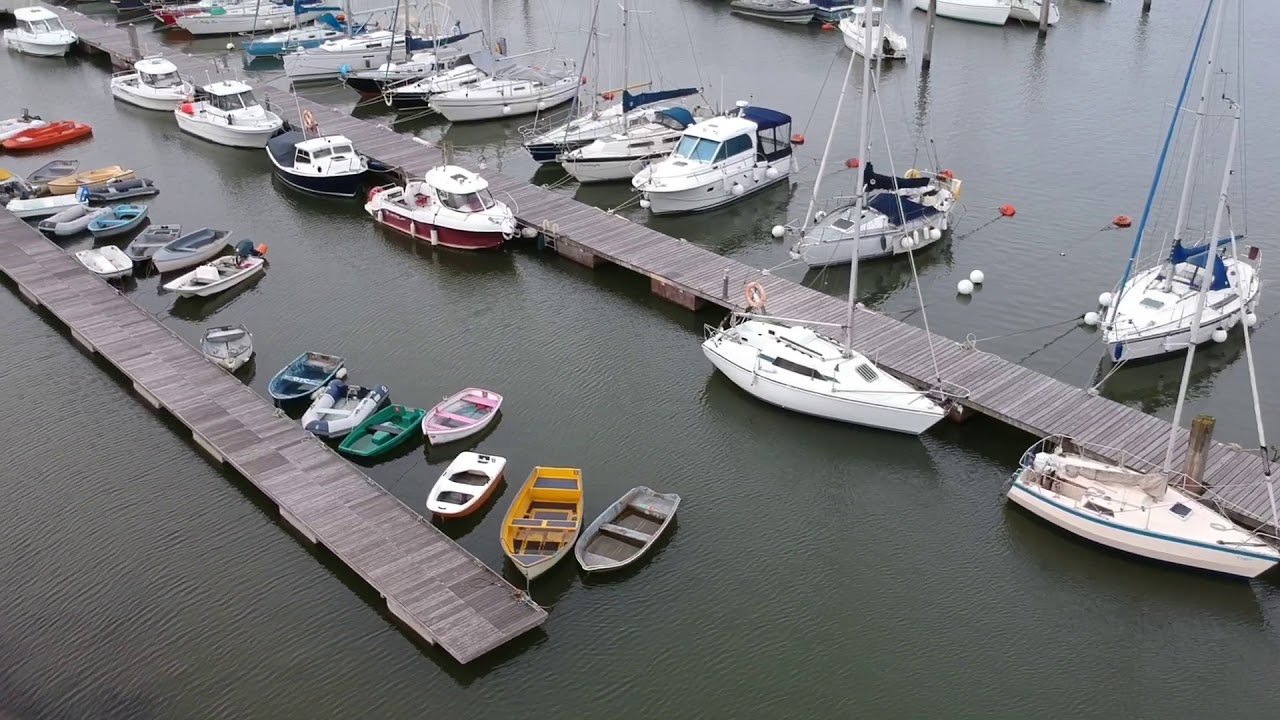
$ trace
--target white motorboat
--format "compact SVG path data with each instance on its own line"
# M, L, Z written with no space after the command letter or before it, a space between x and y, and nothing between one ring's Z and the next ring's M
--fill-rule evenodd
M220 257L207 264L202 265L163 286L165 290L176 293L181 297L206 297L220 293L248 280L262 271L265 265L265 258L258 254L244 255L237 251L237 254Z
M668 156L675 147L686 129L698 121L692 113L684 107L650 107L642 109L634 122L625 129L563 154L560 159L562 167L580 183L602 182L620 180L629 180L652 162Z
M1133 555L1192 568L1249 578L1258 576L1280 563L1280 551L1257 535L1239 527L1214 506L1191 493L1185 475L1164 473L1158 467L1130 457L1129 463L1141 466L1140 470L1115 465L1080 454L1080 448L1102 453L1105 448L1086 446L1063 437L1042 440L1028 450L1006 493L1011 501L1059 527L1088 540Z
M341 379L333 379L322 389L316 392L312 403L298 421L306 431L325 439L339 439L346 436L389 401L389 390L384 384L369 388L353 385L349 385Z
M936 9L937 16L947 18L989 25L1003 25L1008 21L1011 10L1011 0L937 0ZM913 0L914 6L917 10L927 11L931 0Z
M491 76L453 90L436 94L429 99L429 106L452 122L479 121L539 112L572 101L583 81L571 67L555 72L541 71L528 66L501 63Z
M1038 25L1042 9L1042 0L1010 0L1010 7L1009 20ZM1060 12L1056 2L1050 1L1048 25L1056 25L1060 18Z
M30 115L28 111L24 108L21 116L0 121L0 141L7 140L24 131L47 126L49 123L38 116Z
M1100 319L1109 360L1119 363L1183 351L1189 343L1222 342L1243 317L1246 328L1257 323L1256 313L1261 298L1261 250L1249 246L1242 255L1236 252L1237 237L1215 225L1211 232L1200 231L1198 240L1188 238L1192 193L1201 177L1196 168L1203 154L1199 150L1208 113L1220 30L1215 31L1207 57L1193 57L1192 69L1198 61L1203 63L1201 86L1176 218L1172 230L1172 243L1167 255L1158 265L1130 274L1141 260L1142 245L1151 233L1148 226L1162 171L1156 171L1124 274L1114 290L1098 298L1104 307ZM1220 116L1238 109L1233 99L1217 94L1227 107ZM1159 158L1164 163L1176 117ZM1225 180L1220 203L1231 189ZM1236 148L1229 147L1228 167ZM1181 94L1184 99L1188 89L1185 83Z
M676 147L668 157L640 169L631 182L633 187L642 194L642 206L648 206L654 214L666 214L705 211L738 201L778 183L786 182L794 166L790 133L791 116L770 109L753 107L744 101L739 101L735 111L694 124L686 129Z
M45 7L20 7L13 10L16 23L16 27L4 30L2 35L7 48L29 55L51 57L64 56L79 39L76 34L64 26L59 16Z
M434 515L442 517L463 517L471 514L485 503L502 481L506 461L503 457L466 451L458 454L438 479L429 493L426 505L428 510Z
M908 45L905 36L893 30L883 18L883 8L870 5L872 30L870 44L872 51L872 59L906 59L908 55ZM865 6L853 9L850 14L839 21L838 26L843 36L845 46L859 55L864 53L865 36L863 22L867 14Z
M49 195L41 197L27 198L16 198L9 201L6 206L7 211L22 219L39 219L55 215L75 205L87 205L87 191L70 194Z
M849 263L856 249L860 260L869 260L890 257L921 249L939 240L949 228L949 218L957 203L962 182L946 170L936 173L911 170L903 177L876 174L871 163L867 163L865 179L868 196L864 206L858 207L852 198L834 198L838 206L808 229L792 248L790 257L801 260L812 268Z
M701 348L712 364L738 386L760 400L798 413L918 436L945 417L946 410L929 396L888 374L851 346L856 315L858 260L854 254L850 274L846 322L839 327L846 339L842 344L817 333L809 326L829 326L833 324L765 317L765 290L757 282L746 285L747 314L734 313L727 327L707 328L707 337ZM862 55L863 70L858 149L868 148L870 127L871 59ZM860 56L852 53L833 118L829 136L834 136L854 65ZM866 205L866 162L858 165L856 209L861 210ZM832 144L830 137L817 174L822 177Z
M246 364L253 355L253 338L247 327L243 325L233 325L208 328L202 336L200 345L202 353L208 360L230 372L234 373Z
M497 248L516 234L516 221L510 208L493 198L484 179L464 168L447 165L433 168L420 180L410 180L404 187L388 186L371 190L365 209L378 223L417 239L426 241L433 245L470 250Z
M249 34L271 31L278 27L286 27L291 24L307 22L319 17L322 13L304 9L306 5L316 3L301 3L301 7L268 0L249 1L229 6L214 6L200 12L182 15L176 18L175 25L196 36L210 35Z
M927 396L877 367L863 355L802 325L790 325L777 321L740 316L741 321L726 328L708 328L708 337L701 347L708 360L730 380L760 400L796 412L837 421L917 435L926 431L945 416L944 409Z
M132 260L119 248L112 244L75 252L76 259L97 275L105 279L118 279L132 274L133 266Z
M356 151L351 141L344 136L335 135L307 138L305 132L289 131L273 137L267 144L267 153L275 169L277 177L290 186L314 194L341 197L354 197L359 193L368 173L368 160Z
M183 131L218 144L248 148L264 148L271 137L283 128L283 119L258 103L250 86L235 80L225 80L203 86L192 101L179 104L173 111L179 127Z
M110 81L110 89L113 96L121 101L151 110L172 111L194 92L194 86L180 76L175 65L168 60L158 57L143 59L135 63L133 70L114 74Z

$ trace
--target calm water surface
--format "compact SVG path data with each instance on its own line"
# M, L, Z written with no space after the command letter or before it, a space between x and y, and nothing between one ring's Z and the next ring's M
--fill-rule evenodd
M0 718L377 717L614 714L623 717L975 717L1181 718L1272 713L1280 706L1280 586L1229 582L1133 563L1069 540L1000 502L1000 487L1031 438L981 419L907 439L792 416L755 403L710 370L697 346L711 313L695 316L650 296L645 281L620 269L585 270L525 247L486 256L434 252L373 228L356 205L302 198L273 182L266 158L181 136L168 116L112 103L101 62L41 60L1 54L0 91L10 115L20 107L94 124L94 140L38 157L3 158L4 168L26 173L55 156L134 167L164 188L151 204L153 221L225 227L270 246L271 267L257 283L228 297L175 303L151 277L128 284L129 295L191 341L211 322L249 323L260 354L247 380L261 392L273 372L306 348L346 354L356 382L386 382L397 401L422 406L465 384L494 388L509 397L504 419L478 447L507 457L516 483L537 463L584 468L589 516L638 483L684 495L678 528L647 564L618 578L586 580L567 562L532 588L551 619L538 631L464 668L400 631L350 571L296 541L245 483L209 464L178 432L11 292L0 293L6 491L0 514ZM932 329L955 339L1006 335L1078 317L1118 278L1133 231L1098 231L1118 212L1138 216L1202 3L1166 0L1140 19L1136 0L1109 5L1063 0L1063 20L1042 46L1031 29L974 27L939 20L932 76L919 85L918 63L886 69L880 96L895 164L902 170L930 150L965 180L966 213L956 238L919 258L920 284ZM722 3L647 0L646 42L636 42L632 74L704 85L709 103L744 98L791 113L808 137L795 186L713 215L654 221L655 228L843 295L848 273L803 273L767 229L803 214L847 57L836 35L733 18ZM1265 83L1279 68L1280 11L1249 2L1247 185L1250 199L1275 196L1280 151L1263 135L1280 102ZM1244 351L1238 338L1200 354L1190 410L1218 416L1218 437L1252 445ZM1101 350L1095 334L1064 324L983 342L981 346L1077 384L1093 379ZM518 146L520 120L462 127L424 119L396 125L517 177L555 184L560 175L536 168ZM502 2L493 11L514 53L557 44L581 59L587 3ZM451 456L417 446L367 470L374 479L415 508ZM1181 365L1173 362L1123 370L1105 392L1150 412L1170 415ZM918 305L909 268L875 264L859 274L865 301L902 314ZM496 533L511 487L483 515L445 530L492 567L503 567ZM1256 333L1266 420L1280 422L1275 325ZM1278 211L1244 199L1253 242L1274 253ZM919 52L924 16L893 0L888 14ZM606 208L629 201L627 190L565 187L560 190ZM969 303L955 301L954 283L980 267L987 284ZM354 107L354 95L325 84L305 92L335 106ZM844 123L833 158L853 156L857 123ZM1019 214L966 237L1008 201ZM852 175L837 161L826 187L848 189ZM1214 193L1220 169L1210 163L1196 189ZM620 77L612 46L601 55L601 75ZM1221 122L1211 124L1208 143L1226 139ZM188 48L216 54L222 39Z

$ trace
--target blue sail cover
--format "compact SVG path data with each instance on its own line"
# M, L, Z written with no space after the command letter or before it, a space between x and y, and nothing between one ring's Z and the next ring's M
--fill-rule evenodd
M868 207L885 215L893 225L900 226L919 219L938 214L939 211L935 208L923 205L907 198L892 194L883 193L870 197L867 202Z
M932 181L926 177L913 178L897 177L890 175L875 174L872 163L868 162L864 171L864 185L868 192L878 190L896 191L900 189L910 189L927 187Z
M1179 264L1186 263L1198 268L1204 268L1209 255L1210 243L1187 247L1178 242L1172 247L1169 258L1171 266L1175 267ZM1222 290L1230 287L1225 266L1221 257L1217 252L1212 252L1214 265L1212 281L1209 290ZM1214 250L1229 244L1234 240L1244 239L1242 234L1234 237L1228 236L1213 243ZM1198 289L1198 284L1194 282L1190 286Z
M633 94L628 91L623 90L623 113L628 112L638 107L665 100L680 98L696 94L701 90L697 88L681 88L672 90Z
M790 116L783 113L765 108L751 106L746 108L743 116L748 120L756 123L759 130L766 130L790 124L791 120Z

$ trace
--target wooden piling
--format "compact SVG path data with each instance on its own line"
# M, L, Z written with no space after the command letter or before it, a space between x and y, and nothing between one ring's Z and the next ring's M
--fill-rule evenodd
M922 71L927 71L930 67L937 6L937 0L930 0L927 13L927 27L924 52L922 58Z
M1149 13L1151 8L1152 0L1143 0L1141 12L1145 14Z
M1050 12L1053 5L1052 0L1041 0L1041 4L1039 21L1038 32L1040 38L1046 38L1048 33Z
M126 26L130 49L130 56L134 62L139 61L142 57L138 36L136 25L131 23Z
M1188 479L1187 490L1198 497L1205 492L1204 477L1212 435L1216 422L1214 417L1205 415L1198 415L1191 424L1190 435L1188 443L1184 472Z

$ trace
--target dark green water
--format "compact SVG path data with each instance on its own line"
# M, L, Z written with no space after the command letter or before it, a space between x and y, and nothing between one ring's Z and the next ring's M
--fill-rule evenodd
M0 55L0 94L6 106L91 122L94 140L35 158L0 158L0 166L25 173L53 157L78 157L84 167L129 164L164 188L152 204L153 221L226 227L270 245L271 268L253 286L228 298L175 303L152 277L128 285L131 296L191 341L211 322L247 322L260 354L249 382L262 392L271 373L306 348L346 354L357 382L386 382L397 402L425 405L466 384L506 393L506 416L479 448L508 457L510 477L522 478L535 463L583 467L589 516L638 483L684 495L677 530L644 567L615 579L585 580L567 563L532 588L552 616L538 631L463 669L395 627L354 575L298 542L244 483L210 465L186 440L11 292L0 292L4 489L0 520L0 718L271 718L588 716L1193 718L1272 714L1280 705L1280 588L1272 581L1242 585L1135 563L1069 540L1002 503L999 488L1031 438L980 419L910 439L813 421L758 405L711 371L698 349L704 320L650 296L646 281L619 269L590 272L524 247L492 255L436 253L375 229L355 206L300 197L278 186L261 154L216 147L179 134L170 117L112 103L101 64ZM955 338L1008 334L1082 313L1117 277L1133 236L1096 230L1117 212L1138 216L1168 106L1174 97L1200 3L1162 1L1144 22L1135 3L1067 2L1046 46L1030 31L940 23L927 101L921 110L915 64L888 72L883 96L896 156L909 156L922 126L966 184L969 229L1006 201L1020 214L924 256L920 278L933 330ZM727 100L755 91L757 102L807 117L834 53L836 83L846 57L837 36L734 19L719 3L652 0L655 17L699 40L698 73L724 81ZM1280 13L1250 2L1251 135L1247 145L1252 239L1274 253L1277 150L1265 133L1278 101L1265 84L1280 62L1268 39L1280 32ZM817 162L807 160L795 191L710 216L660 221L659 228L765 267L786 262L786 248L766 235L771 224L802 213ZM1220 438L1251 444L1245 364L1238 339L1201 354L1190 411L1217 414ZM511 122L461 128L418 122L410 129L520 178L534 176ZM560 45L579 54L582 9L517 2L494 8L513 45L543 47L549 23L565 29ZM367 472L416 509L447 460L418 446ZM1107 392L1150 411L1171 412L1179 363L1124 370ZM1091 378L1101 349L1079 329L1030 358L1030 365L1076 383ZM916 304L909 271L880 265L861 274L867 300L892 311ZM510 487L483 516L449 531L487 564L503 567L496 533ZM1273 325L1255 334L1267 421L1280 421ZM1068 328L1063 326L984 343L1009 358L1025 357ZM967 305L953 300L954 283L975 267L987 272L987 286ZM891 3L890 15L920 48L923 16ZM652 32L657 55L687 58L688 37ZM828 89L806 133L821 138L835 101ZM839 294L846 279L835 273L807 278ZM324 86L307 91L350 106L354 98ZM625 191L579 196L615 206ZM1209 169L1202 184L1212 193L1219 170Z

